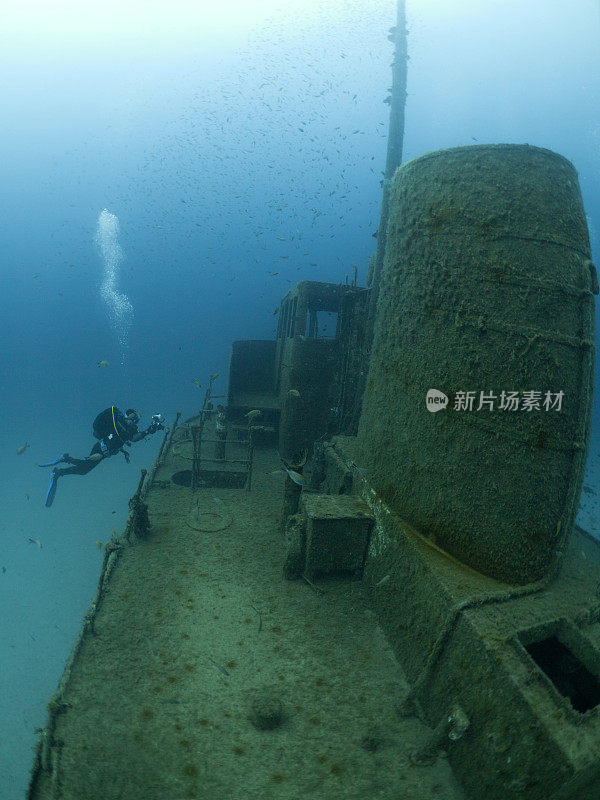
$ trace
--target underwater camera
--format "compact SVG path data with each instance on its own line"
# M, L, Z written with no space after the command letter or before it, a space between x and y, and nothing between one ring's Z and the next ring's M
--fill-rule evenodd
M164 425L165 419L161 413L152 415L151 421L152 420L151 426L157 429L164 429Z

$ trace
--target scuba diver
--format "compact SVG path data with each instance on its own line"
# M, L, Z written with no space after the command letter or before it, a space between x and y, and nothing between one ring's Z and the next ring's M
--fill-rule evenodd
M130 407L124 415L116 406L111 406L98 414L93 423L93 435L99 440L92 448L89 455L83 459L72 458L68 453L64 453L56 459L39 465L41 467L53 466L50 484L45 502L46 508L51 506L55 496L59 477L72 474L85 475L98 465L102 460L121 452L129 464L130 455L123 447L132 443L143 440L146 436L164 429L164 420L161 414L154 414L150 425L146 430L137 430L141 415ZM67 468L59 468L55 466L60 463L72 464Z

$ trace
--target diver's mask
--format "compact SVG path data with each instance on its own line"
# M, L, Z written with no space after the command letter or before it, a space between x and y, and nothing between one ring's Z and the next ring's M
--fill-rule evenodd
M127 409L126 414L128 420L133 423L137 425L141 419L141 415L133 409Z

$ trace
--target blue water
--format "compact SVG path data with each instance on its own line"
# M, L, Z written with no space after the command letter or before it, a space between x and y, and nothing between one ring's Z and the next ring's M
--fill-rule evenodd
M45 709L95 588L102 551L95 545L122 528L141 467L151 465L160 439L133 445L131 465L113 457L84 478L63 478L52 510L43 506L49 471L35 466L65 450L82 457L92 445L91 423L96 413L111 403L142 410L144 426L153 412L193 414L204 394L194 383L218 371L215 393L224 393L231 340L274 337L280 297L301 278L343 282L357 264L359 283L364 283L377 229L389 110L385 103L393 47L385 37L396 16L394 1L305 3L301 7L286 3L228 26L226 9L219 25L204 23L196 4L172 2L173 24L163 36L145 41L144 24L118 37L119 13L97 16L101 34L60 39L70 18L57 2L52 32L39 31L35 48L1 47L2 189L0 196L2 331L2 435L0 439L2 523L0 590L0 796L5 800L23 798L36 726L45 724ZM573 161L579 173L597 263L600 250L600 82L597 69L600 13L594 0L580 0L567 17L563 2L533 2L441 4L408 1L410 62L404 158L443 147L489 142L526 142L555 150ZM588 482L599 482L600 402L596 394ZM581 512L587 528L599 524L594 504Z

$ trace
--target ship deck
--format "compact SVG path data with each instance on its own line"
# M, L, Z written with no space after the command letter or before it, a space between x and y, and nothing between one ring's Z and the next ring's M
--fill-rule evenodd
M252 489L191 489L171 483L171 476L186 466L185 426L180 427L178 445L166 452L146 496L151 529L148 537L122 549L90 633L86 635L67 674L45 759L38 759L28 794L29 800L136 800L308 798L333 800L463 798L446 758L429 767L412 766L409 754L425 742L430 731L416 718L402 717L399 706L409 687L369 606L362 582L333 579L319 582L320 594L304 581L287 582L282 575L284 544L280 524L283 477L275 450L256 450ZM257 729L250 720L252 703L258 696L283 709L283 724L272 730Z

